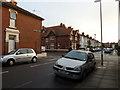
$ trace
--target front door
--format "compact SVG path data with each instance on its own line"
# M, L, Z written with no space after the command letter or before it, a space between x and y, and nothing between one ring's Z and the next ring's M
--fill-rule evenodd
M15 49L15 36L10 35L9 37L8 48L8 52L9 52Z
M28 61L28 57L29 57L27 53L27 49L22 49L18 51L15 56L16 60L16 62L24 62Z

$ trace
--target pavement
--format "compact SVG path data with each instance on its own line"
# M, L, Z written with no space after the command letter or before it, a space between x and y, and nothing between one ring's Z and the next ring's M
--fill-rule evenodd
M76 88L87 88L85 87L90 88L120 88L120 81L118 75L119 77L120 66L118 66L118 64L117 60L104 60L104 63L102 67L99 61L98 65L97 63L96 69L97 70L93 71L94 72L87 77L86 78L83 82L87 84L85 85L83 85L79 84ZM87 81L91 81L92 82L87 82ZM91 78L88 78L89 77Z
M51 56L53 55L48 56L47 53L43 52L45 53L37 54L37 56L39 60L48 59L52 59L60 57L61 56Z
M101 64L100 60L96 60L97 64L96 66L96 70L95 70L88 76L86 78L83 82L86 84L79 84L74 87L77 88L115 88L119 89L118 88L120 89L120 77L119 79L120 73L120 56L118 56L115 54L113 54L113 56L112 54L110 58L110 56L108 57L109 56L104 57L103 67ZM46 56L43 58L58 58L58 56L54 57L56 56ZM89 81L91 82L88 82Z

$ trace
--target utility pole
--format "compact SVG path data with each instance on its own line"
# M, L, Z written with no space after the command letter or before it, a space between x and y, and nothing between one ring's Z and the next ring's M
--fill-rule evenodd
M103 47L102 38L103 40L102 35L102 5L101 0L95 0L95 2L99 2L100 4L100 19L101 31L101 64L103 67Z

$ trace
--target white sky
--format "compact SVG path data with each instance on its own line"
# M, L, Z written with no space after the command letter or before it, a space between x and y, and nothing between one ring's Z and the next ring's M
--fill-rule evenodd
M96 34L96 39L100 41L101 41L101 37L100 20L99 5L99 1L98 3L94 3L94 0L25 0L24 2L20 2L24 0L15 0L18 2L18 6L19 6L25 9L42 17L46 20L43 21L43 26L47 26L45 27L59 25L61 22L65 24L67 26L72 26L72 28L77 29L79 29L80 33L85 32L83 33L88 34L94 38L94 34ZM102 4L103 22L103 42L117 42L118 40L118 2L117 2L114 0L102 0ZM33 10L36 10L36 12L33 12ZM9 1L11 0L7 0Z

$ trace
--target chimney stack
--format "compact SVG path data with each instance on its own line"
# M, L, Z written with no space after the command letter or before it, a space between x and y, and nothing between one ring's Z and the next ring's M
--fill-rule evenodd
M84 32L82 32L82 35L84 35Z
M11 0L10 3L14 5L17 5L17 2L15 0Z
M41 26L43 27L40 29L45 30L45 26Z
M60 23L61 28L63 25L63 23Z
M88 39L89 37L89 35L87 34Z
M65 27L65 24L61 23L60 22L60 27Z

